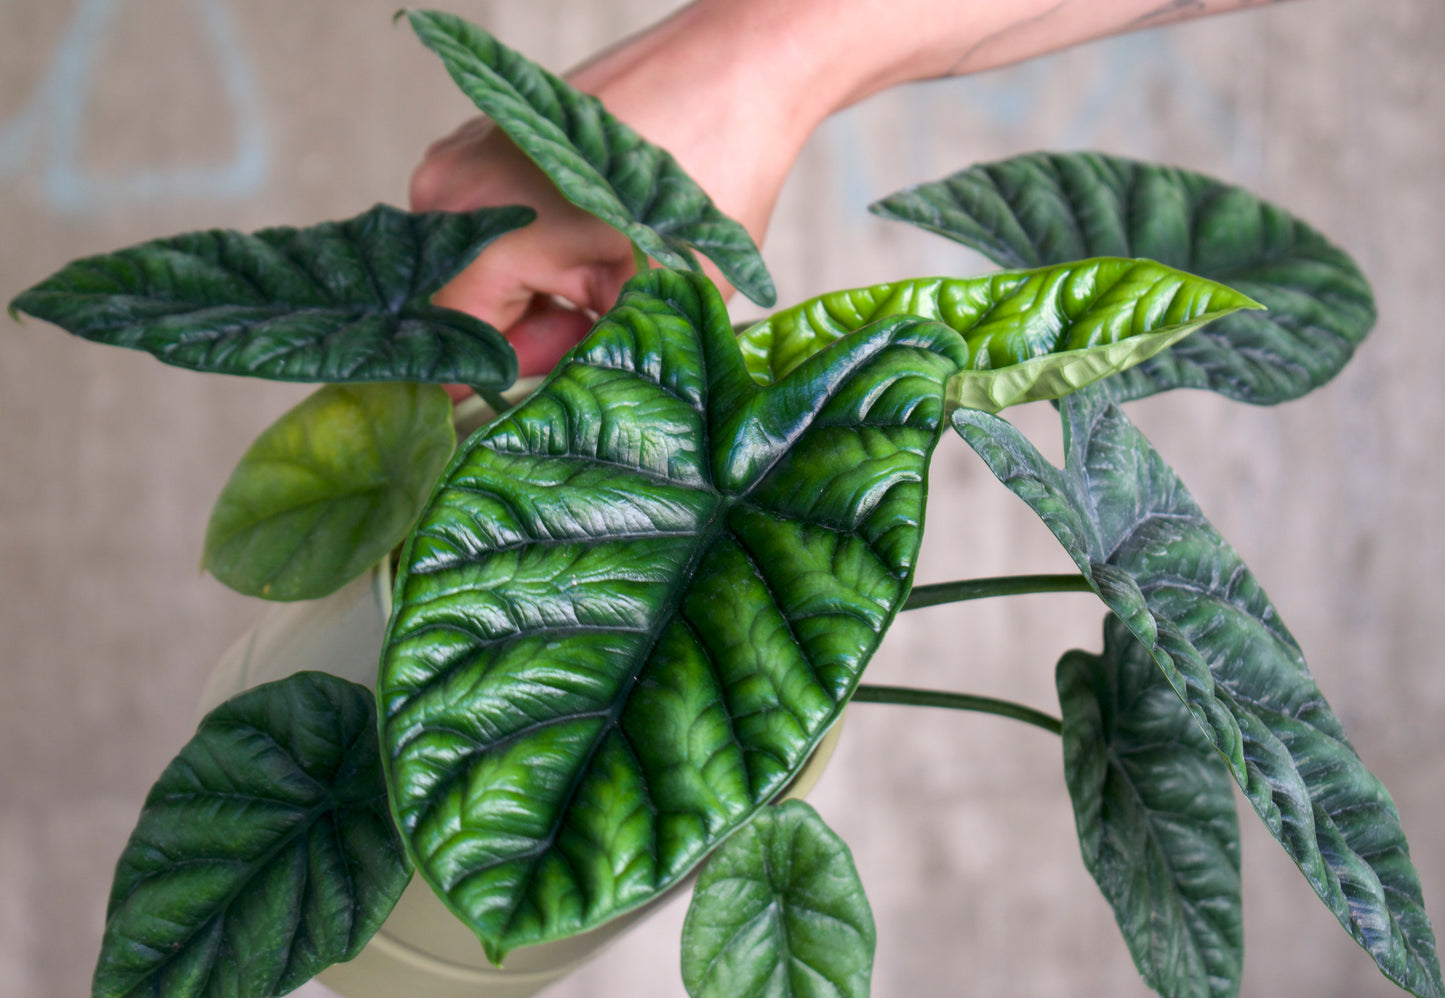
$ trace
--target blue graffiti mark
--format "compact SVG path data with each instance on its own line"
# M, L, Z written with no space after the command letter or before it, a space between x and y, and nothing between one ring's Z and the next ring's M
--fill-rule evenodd
M269 149L256 88L245 58L235 41L239 36L221 0L190 0L216 57L214 63L233 113L236 133L235 153L229 161L214 167L147 168L113 175L96 175L80 166L80 150L86 122L88 94L98 53L116 13L126 0L81 0L70 25L56 51L49 69L27 104L11 121L0 124L0 175L14 174L37 152L42 157L42 188L47 204L64 213L93 212L116 204L176 197L233 199L249 196L262 186L268 173Z
M1163 85L1176 112L1188 115L1192 126L1206 130L1215 146L1229 150L1235 175L1247 180L1258 175L1262 158L1260 138L1227 101L1175 50L1168 32L1150 31L1096 43L1094 65L1087 79L1068 81L1076 95L1071 112L1041 144L1048 149L1094 148L1113 126L1121 125L1131 147L1112 151L1147 158L1159 156L1161 141L1149 95L1153 84ZM903 133L908 162L930 169L940 153L939 122L982 118L986 128L1005 137L1018 136L1030 122L1030 114L1061 84L1060 57L1053 55L1000 71L909 88L901 102L906 121ZM856 228L867 224L868 215L852 209L883 195L857 108L836 115L825 124L823 139L829 146L840 199L849 208L845 218Z

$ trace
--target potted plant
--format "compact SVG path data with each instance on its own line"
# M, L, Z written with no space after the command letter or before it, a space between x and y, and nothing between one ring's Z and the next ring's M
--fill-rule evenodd
M1004 712L1060 732L1081 845L1147 984L1164 994L1228 994L1237 989L1241 952L1236 784L1330 910L1394 981L1416 995L1442 994L1434 941L1394 806L1350 746L1268 598L1120 406L1172 387L1208 388L1251 403L1292 399L1334 376L1374 319L1369 289L1346 256L1288 213L1200 175L1095 155L1036 155L974 168L884 199L874 210L972 245L1010 269L980 278L924 278L823 295L735 331L694 249L760 305L775 295L755 247L675 166L595 103L457 18L411 11L411 25L481 108L576 202L632 238L641 271L588 337L525 399L505 399L516 361L495 329L430 304L430 295L497 236L531 220L525 207L415 216L382 206L346 222L254 233L198 232L78 261L15 299L14 309L190 368L327 384L259 438L221 494L206 539L206 567L236 589L274 600L324 599L396 557L396 581L374 689L311 669L240 694L216 708L156 785L118 867L95 994L280 994L363 951L415 870L503 967L508 951L602 929L700 871L683 941L683 981L696 994L790 994L821 978L842 995L867 993L874 929L846 848L803 803L774 806L850 700L917 701ZM1102 650L1064 653L1058 665L1061 719L980 697L864 686L860 674L899 609L1000 592L1093 591L1107 609ZM944 433L959 434L1059 538L1077 573L914 587L931 453ZM1058 399L1066 459L1058 468L995 412L1034 399ZM472 384L498 414L456 448L451 407L437 382Z

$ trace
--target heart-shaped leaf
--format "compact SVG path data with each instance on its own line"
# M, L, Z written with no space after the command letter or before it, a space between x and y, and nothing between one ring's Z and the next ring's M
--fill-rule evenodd
M763 810L708 857L695 887L682 933L682 978L691 998L796 998L825 995L840 998L868 998L876 937L874 921L848 847L808 804L794 799Z
M942 427L945 383L966 355L958 336L940 324L905 316L884 320L813 357L776 386L761 389L747 375L719 294L702 276L654 269L629 281L617 305L530 398L472 437L457 454L403 554L379 687L389 786L398 823L423 874L498 959L508 949L581 931L639 905L670 885L786 784L836 717L910 587L923 522L926 464Z
M1057 470L1012 426L995 416L963 408L954 413L953 425L1004 483L1037 511L1108 605L1145 647L1227 763L1253 806L1325 903L1389 978L1417 995L1438 998L1444 994L1433 935L1397 811L1385 788L1357 757L1272 604L1245 565L1208 522L1175 474L1104 391L1093 389L1064 400L1066 464Z
M762 384L770 384L829 343L886 316L913 315L942 322L966 338L971 359L949 389L955 403L992 412L1022 402L1057 398L1155 355L1199 327L1238 310L1258 307L1253 301L1229 288L1150 261L1104 258L1026 271L1005 272L981 277L916 279L827 294L777 313L743 331L739 341L751 375Z
M386 382L372 385L326 386L309 396L260 435L243 457L215 503L206 534L203 567L236 591L273 600L313 599L334 591L369 568L407 536L455 446L449 398L441 386Z
M1238 188L1194 172L1093 153L1036 153L966 169L945 179L901 191L871 206L878 215L913 223L970 246L1005 267L1034 267L1101 255L1146 257L1230 285L1264 305L1269 311L1238 313L1109 382L1115 399L1126 400L1177 387L1207 388L1241 401L1268 405L1301 396L1335 376L1373 325L1375 313L1371 289L1352 260L1306 224L1279 207Z
M624 233L638 248L668 268L697 270L694 248L711 259L730 283L755 303L767 307L776 301L776 289L756 246L744 227L720 212L705 192L683 171L669 152L648 142L606 110L598 99L582 92L501 43L480 28L448 13L410 10L405 12L419 39L440 58L459 88L548 176L567 200Z
M149 793L136 828L117 865L93 991L95 998L253 998L289 993L329 965L354 958L390 912L411 874L386 805L372 696L365 688L322 673L308 672L249 690L212 711Z
M1165 998L1228 998L1238 993L1243 955L1240 885L1239 833L1230 773L1146 650L1112 615L1106 624L1103 656L1071 651L1058 663L1057 682L1062 711L1065 772L1085 863L1114 910L1119 926L1145 982Z
M467 213L409 214L384 204L354 218L305 228L277 227L249 235L221 229L184 234L76 261L16 298L10 308L56 324L84 339L146 351L164 362L193 370L302 382L414 381L506 387L517 377L517 358L498 330L466 314L430 305L430 297L498 236L530 223L536 213L521 207L486 208Z

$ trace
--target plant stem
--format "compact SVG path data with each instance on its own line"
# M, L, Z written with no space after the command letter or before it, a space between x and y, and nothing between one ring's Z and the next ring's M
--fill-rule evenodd
M473 390L493 411L495 415L501 415L511 408L511 405L500 392L495 389L483 387L473 386Z
M954 602L997 596L1057 592L1092 592L1093 588L1089 580L1080 574L1052 574L997 577L956 581L915 587L901 609L907 610Z
M1004 700L977 695L903 687L860 685L855 692L851 702L895 704L913 706L928 706L993 714L1029 723L1058 735L1062 730L1062 721L1047 714L1024 705Z

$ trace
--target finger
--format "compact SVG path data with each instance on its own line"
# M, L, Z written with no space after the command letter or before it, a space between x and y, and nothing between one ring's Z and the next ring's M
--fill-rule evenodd
M520 374L524 377L544 374L552 370L566 353L586 336L593 324L593 319L587 313L565 306L549 296L538 295L533 305L523 317L506 331L507 338L517 353Z

